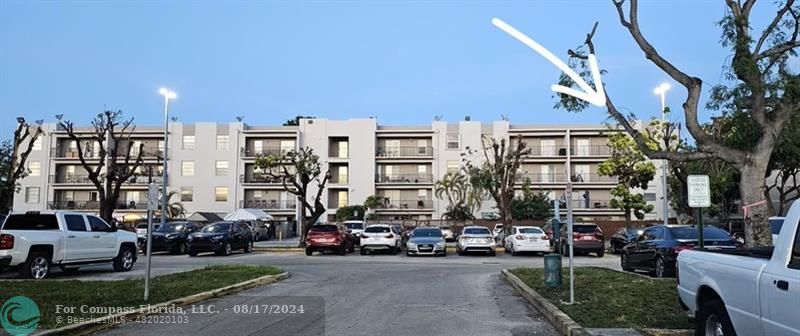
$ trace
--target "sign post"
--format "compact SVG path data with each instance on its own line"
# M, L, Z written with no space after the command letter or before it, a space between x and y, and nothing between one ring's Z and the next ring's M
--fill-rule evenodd
M158 209L159 193L159 187L151 181L148 186L148 224L146 240L146 271L145 278L144 301L149 301L149 286L151 270L152 239L153 223L153 215L155 210ZM163 212L160 216L164 216Z
M706 175L689 175L687 179L688 199L688 203L690 207L698 209L698 235L699 245L701 249L704 248L704 236L702 208L706 208L711 205L710 192L710 186L709 177Z

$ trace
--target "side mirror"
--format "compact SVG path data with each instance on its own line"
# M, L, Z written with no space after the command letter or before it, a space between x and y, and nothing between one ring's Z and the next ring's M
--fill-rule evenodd
M118 227L116 226L110 226L109 231L110 232L116 232L118 231Z

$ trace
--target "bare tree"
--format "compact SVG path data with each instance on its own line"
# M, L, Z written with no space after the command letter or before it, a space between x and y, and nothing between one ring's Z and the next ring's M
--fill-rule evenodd
M40 125L33 126L27 123L24 118L19 117L12 142L5 142L0 149L0 184L0 209L3 213L7 212L12 208L14 195L18 190L18 180L24 178L28 173L26 166L27 159L33 149L35 142L43 132Z
M302 214L298 219L301 228L300 247L304 246L307 233L326 211L326 207L322 202L322 198L326 185L331 177L330 171L323 172L319 158L309 146L296 151L291 151L279 157L271 155L257 158L255 167L262 170L264 175L272 179L281 181L283 186L284 190L296 196L301 205ZM317 190L312 197L308 196L312 183L316 183ZM308 211L309 217L307 223L305 216Z
M485 159L479 165L468 161L466 165L471 184L478 187L483 191L488 193L495 200L497 209L503 224L506 234L510 233L512 219L512 205L515 195L515 186L522 158L531 153L526 144L521 137L510 143L505 139L498 140L482 135L481 142L482 147L480 151ZM469 148L467 152L473 152Z
M59 126L65 130L69 138L77 143L77 153L81 164L88 174L88 178L93 184L98 192L100 216L108 222L112 222L113 213L117 206L120 195L121 186L131 178L143 163L143 143L133 156L133 143L130 139L136 129L132 118L123 121L122 111L113 111L107 110L95 116L90 125L89 130L84 133L75 129L73 122L69 121L59 121ZM97 143L99 149L96 157L87 158L85 150L81 144L86 142Z
M704 129L698 118L698 113L703 83L701 79L682 70L661 55L640 30L638 12L639 1L612 0L618 14L619 21L645 55L647 59L686 89L687 95L682 105L687 129L695 140L697 151L687 152L649 148L645 137L634 127L633 116L625 116L616 106L606 91L608 114L632 136L641 150L651 159L666 159L672 161L702 160L716 158L729 163L741 173L740 197L743 204L749 207L745 228L746 242L749 247L771 245L771 233L767 220L767 206L765 200L765 177L768 171L768 163L784 126L791 115L797 111L800 79L789 69L788 58L800 44L798 37L800 30L800 8L794 5L795 0L787 0L779 4L775 16L761 33L754 36L751 30L750 15L756 0L725 0L728 12L719 24L722 29L721 46L731 48L734 56L730 58L730 85L719 85L712 88L711 100L707 104L707 108L728 111L745 111L758 127L759 133L753 145L746 148L737 148L727 145L716 139ZM596 54L593 39L595 29L591 30L580 49L568 51L574 65L583 69L582 74L586 73L586 52ZM578 103L564 95L559 95L562 106L570 110L580 110L587 105Z

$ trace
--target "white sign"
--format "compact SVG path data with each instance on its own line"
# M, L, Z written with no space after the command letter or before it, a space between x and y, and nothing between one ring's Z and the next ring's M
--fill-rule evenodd
M159 200L159 189L157 185L153 183L150 183L148 187L148 210L154 211L158 209L159 205L158 206Z
M710 207L711 203L710 196L710 186L709 177L706 175L689 175L687 178L688 200L689 206L693 208L703 208Z

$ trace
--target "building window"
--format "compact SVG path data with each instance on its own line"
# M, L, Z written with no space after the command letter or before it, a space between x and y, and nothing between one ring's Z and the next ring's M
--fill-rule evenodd
M295 142L291 140L281 140L280 143L280 148L281 154L284 154L295 150Z
M341 158L348 158L349 156L349 142L347 141L339 141L338 145L339 153L338 157Z
M427 176L427 166L425 165L418 165L418 176Z
M446 165L447 173L457 173L460 168L459 161L453 160L448 160L447 162L446 160Z
M215 190L215 201L218 202L227 202L228 198L228 187L216 187Z
M36 177L36 176L40 176L41 172L41 163L38 161L30 161L28 167L30 172L29 176Z
M40 188L38 187L26 187L25 192L25 202L28 203L39 203Z
M348 191L339 191L338 194L338 208L342 208L348 206Z
M194 161L182 161L181 171L181 175L184 176L194 176L195 170L195 166Z
M219 150L228 150L229 148L229 136L227 135L217 135L216 140L216 149Z
M459 134L451 133L446 135L447 149L460 149L460 141Z
M182 148L185 150L194 150L195 148L195 136L193 135L184 135L183 138Z
M193 187L181 187L180 194L181 192L181 201L184 202L193 202Z
M337 182L340 184L347 184L348 182L348 166L342 166L338 167L338 178Z
M33 144L32 149L33 150L38 151L42 149L42 137L40 136L38 137L37 137Z
M228 174L228 170L229 164L228 166L228 161L216 161L215 166L215 172L216 176L227 176Z

